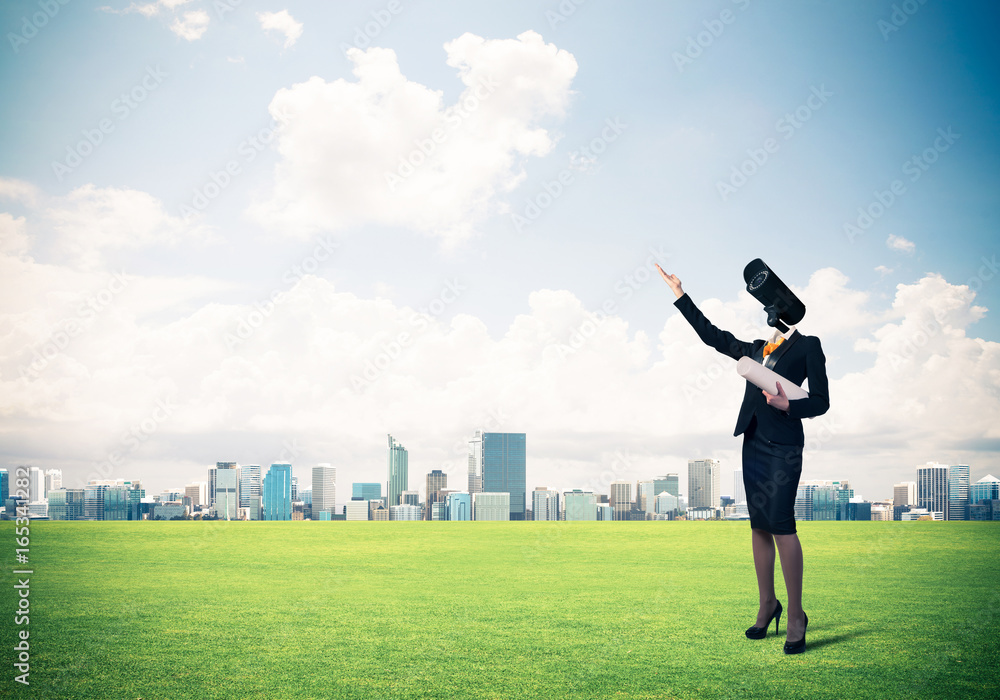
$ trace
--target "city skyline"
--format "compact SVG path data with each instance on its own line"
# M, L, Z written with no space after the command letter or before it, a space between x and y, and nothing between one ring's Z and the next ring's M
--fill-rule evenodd
M413 474L442 469L455 486L470 428L531 433L530 475L539 484L589 484L683 472L687 459L717 459L725 484L741 453L732 429L744 385L731 362L700 346L653 266L675 273L710 320L744 340L771 334L759 305L746 293L740 271L752 258L764 259L808 307L799 330L822 339L830 382L831 411L805 423L803 478L843 477L864 494L884 494L917 463L968 464L974 479L1000 470L1000 269L997 235L1000 146L995 3L919 3L904 24L894 24L895 0L772 4L724 0L721 7L645 0L632 4L445 1L394 8L302 1L283 9L210 1L73 0L49 18L34 0L0 4L0 24L9 27L0 83L15 99L0 105L9 138L0 159L0 464L62 469L66 486L127 475L159 488L202 479L207 455L249 464L335 464L341 482L369 481L384 462L384 434L391 430L411 451Z

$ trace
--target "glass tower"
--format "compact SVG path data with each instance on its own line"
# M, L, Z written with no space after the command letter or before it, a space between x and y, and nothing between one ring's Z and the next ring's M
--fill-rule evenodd
M970 491L970 467L966 465L949 466L948 473L948 520L969 520L969 515L968 511Z
M388 475L387 506L390 507L401 504L400 498L402 493L408 490L408 451L390 435L388 435L387 471Z
M510 520L524 520L526 508L526 433L489 433L483 432L482 437L482 468L483 482L482 491L489 493L508 493L510 497Z
M277 520L284 520L288 521L292 520L291 475L292 466L287 463L273 463L263 481L262 495L263 515L262 519L270 521Z

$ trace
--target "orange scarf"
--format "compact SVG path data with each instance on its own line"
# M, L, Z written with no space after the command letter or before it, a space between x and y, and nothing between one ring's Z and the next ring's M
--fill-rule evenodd
M781 344L785 339L780 337L776 343L767 343L763 350L763 356L765 358Z

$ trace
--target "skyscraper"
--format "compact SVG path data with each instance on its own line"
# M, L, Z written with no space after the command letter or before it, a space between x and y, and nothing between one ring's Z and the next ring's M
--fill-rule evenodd
M440 492L447 488L447 474L440 470L434 470L426 475L426 501L425 518L431 521L433 512L433 504L445 500Z
M274 463L270 467L262 482L262 494L263 520L273 521L278 520L290 521L292 517L291 481L292 477L291 471L292 467L289 463Z
M637 481L636 500L635 504L637 509L646 513L653 513L655 508L654 500L655 496L654 489L656 483L652 480Z
M719 507L721 492L721 466L719 462L711 459L705 460L688 460L688 479L689 483L688 508L715 508Z
M953 465L948 468L948 520L969 520L970 470L969 465Z
M62 472L58 469L49 469L44 472L44 494L47 494L51 490L59 490L62 486Z
M468 492L472 494L483 491L482 436L482 430L476 430L474 436L469 442L468 471Z
M240 508L247 508L250 506L251 498L255 496L261 496L262 482L262 471L260 465L241 465L240 470Z
M207 482L194 482L185 486L185 497L190 499L190 505L193 511L202 506L207 505Z
M534 521L559 521L559 496L558 492L542 487L537 487L532 493L532 512Z
M482 490L485 492L509 494L510 512L509 520L524 520L526 508L526 433L496 433L482 432L481 451L482 477Z
M0 512L4 509L6 500L10 497L10 476L7 469L0 469Z
M34 467L29 467L29 502L35 502L45 500L44 481L44 474L42 470Z
M734 471L734 477L733 491L735 503L746 503L746 495L742 469L738 469Z
M679 476L675 473L670 473L660 477L654 478L654 497L665 491L676 497L679 497Z
M617 480L610 483L610 495L609 504L613 511L613 518L616 520L627 520L632 506L631 495L631 483L627 481Z
M208 491L209 505L213 507L216 501L217 477L217 473L219 469L237 469L239 465L235 462L217 462L216 467L210 467L208 471Z
M939 512L943 514L943 519L948 520L948 466L931 462L928 462L926 466L917 468L918 476L918 505L932 513Z
M408 489L408 451L389 434L388 439L387 468L388 477L387 496L387 507L401 504L401 494Z
M917 501L917 483L913 481L894 484L893 506L912 505L916 505Z
M215 495L214 512L220 519L229 520L235 520L239 518L239 482L240 470L235 462L227 463L218 462L216 466L215 473Z
M328 513L331 519L335 509L336 489L336 469L326 462L312 467L312 520L319 520L324 519L321 513Z

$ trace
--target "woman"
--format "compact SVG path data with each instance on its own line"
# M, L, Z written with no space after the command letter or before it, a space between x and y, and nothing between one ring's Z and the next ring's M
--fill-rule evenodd
M801 460L804 441L801 419L821 415L830 408L824 355L818 338L799 334L793 326L787 327L778 320L781 300L768 307L769 323L778 328L769 340L741 341L711 324L683 290L680 279L656 267L677 298L675 304L697 333L703 342L735 360L747 355L800 386L807 378L809 397L789 401L781 384L777 383L777 395L762 391L748 381L734 436L743 435L743 476L751 522L753 556L759 592L759 608L755 624L746 631L747 638L763 639L773 618L777 635L783 607L774 592L775 547L779 553L788 599L784 653L801 653L805 648L805 635L808 619L802 608L803 556L794 521L794 502L801 471ZM804 306L781 284L780 299L786 301L791 298L804 315ZM749 292L756 290L746 271ZM772 273L772 281L780 282Z

